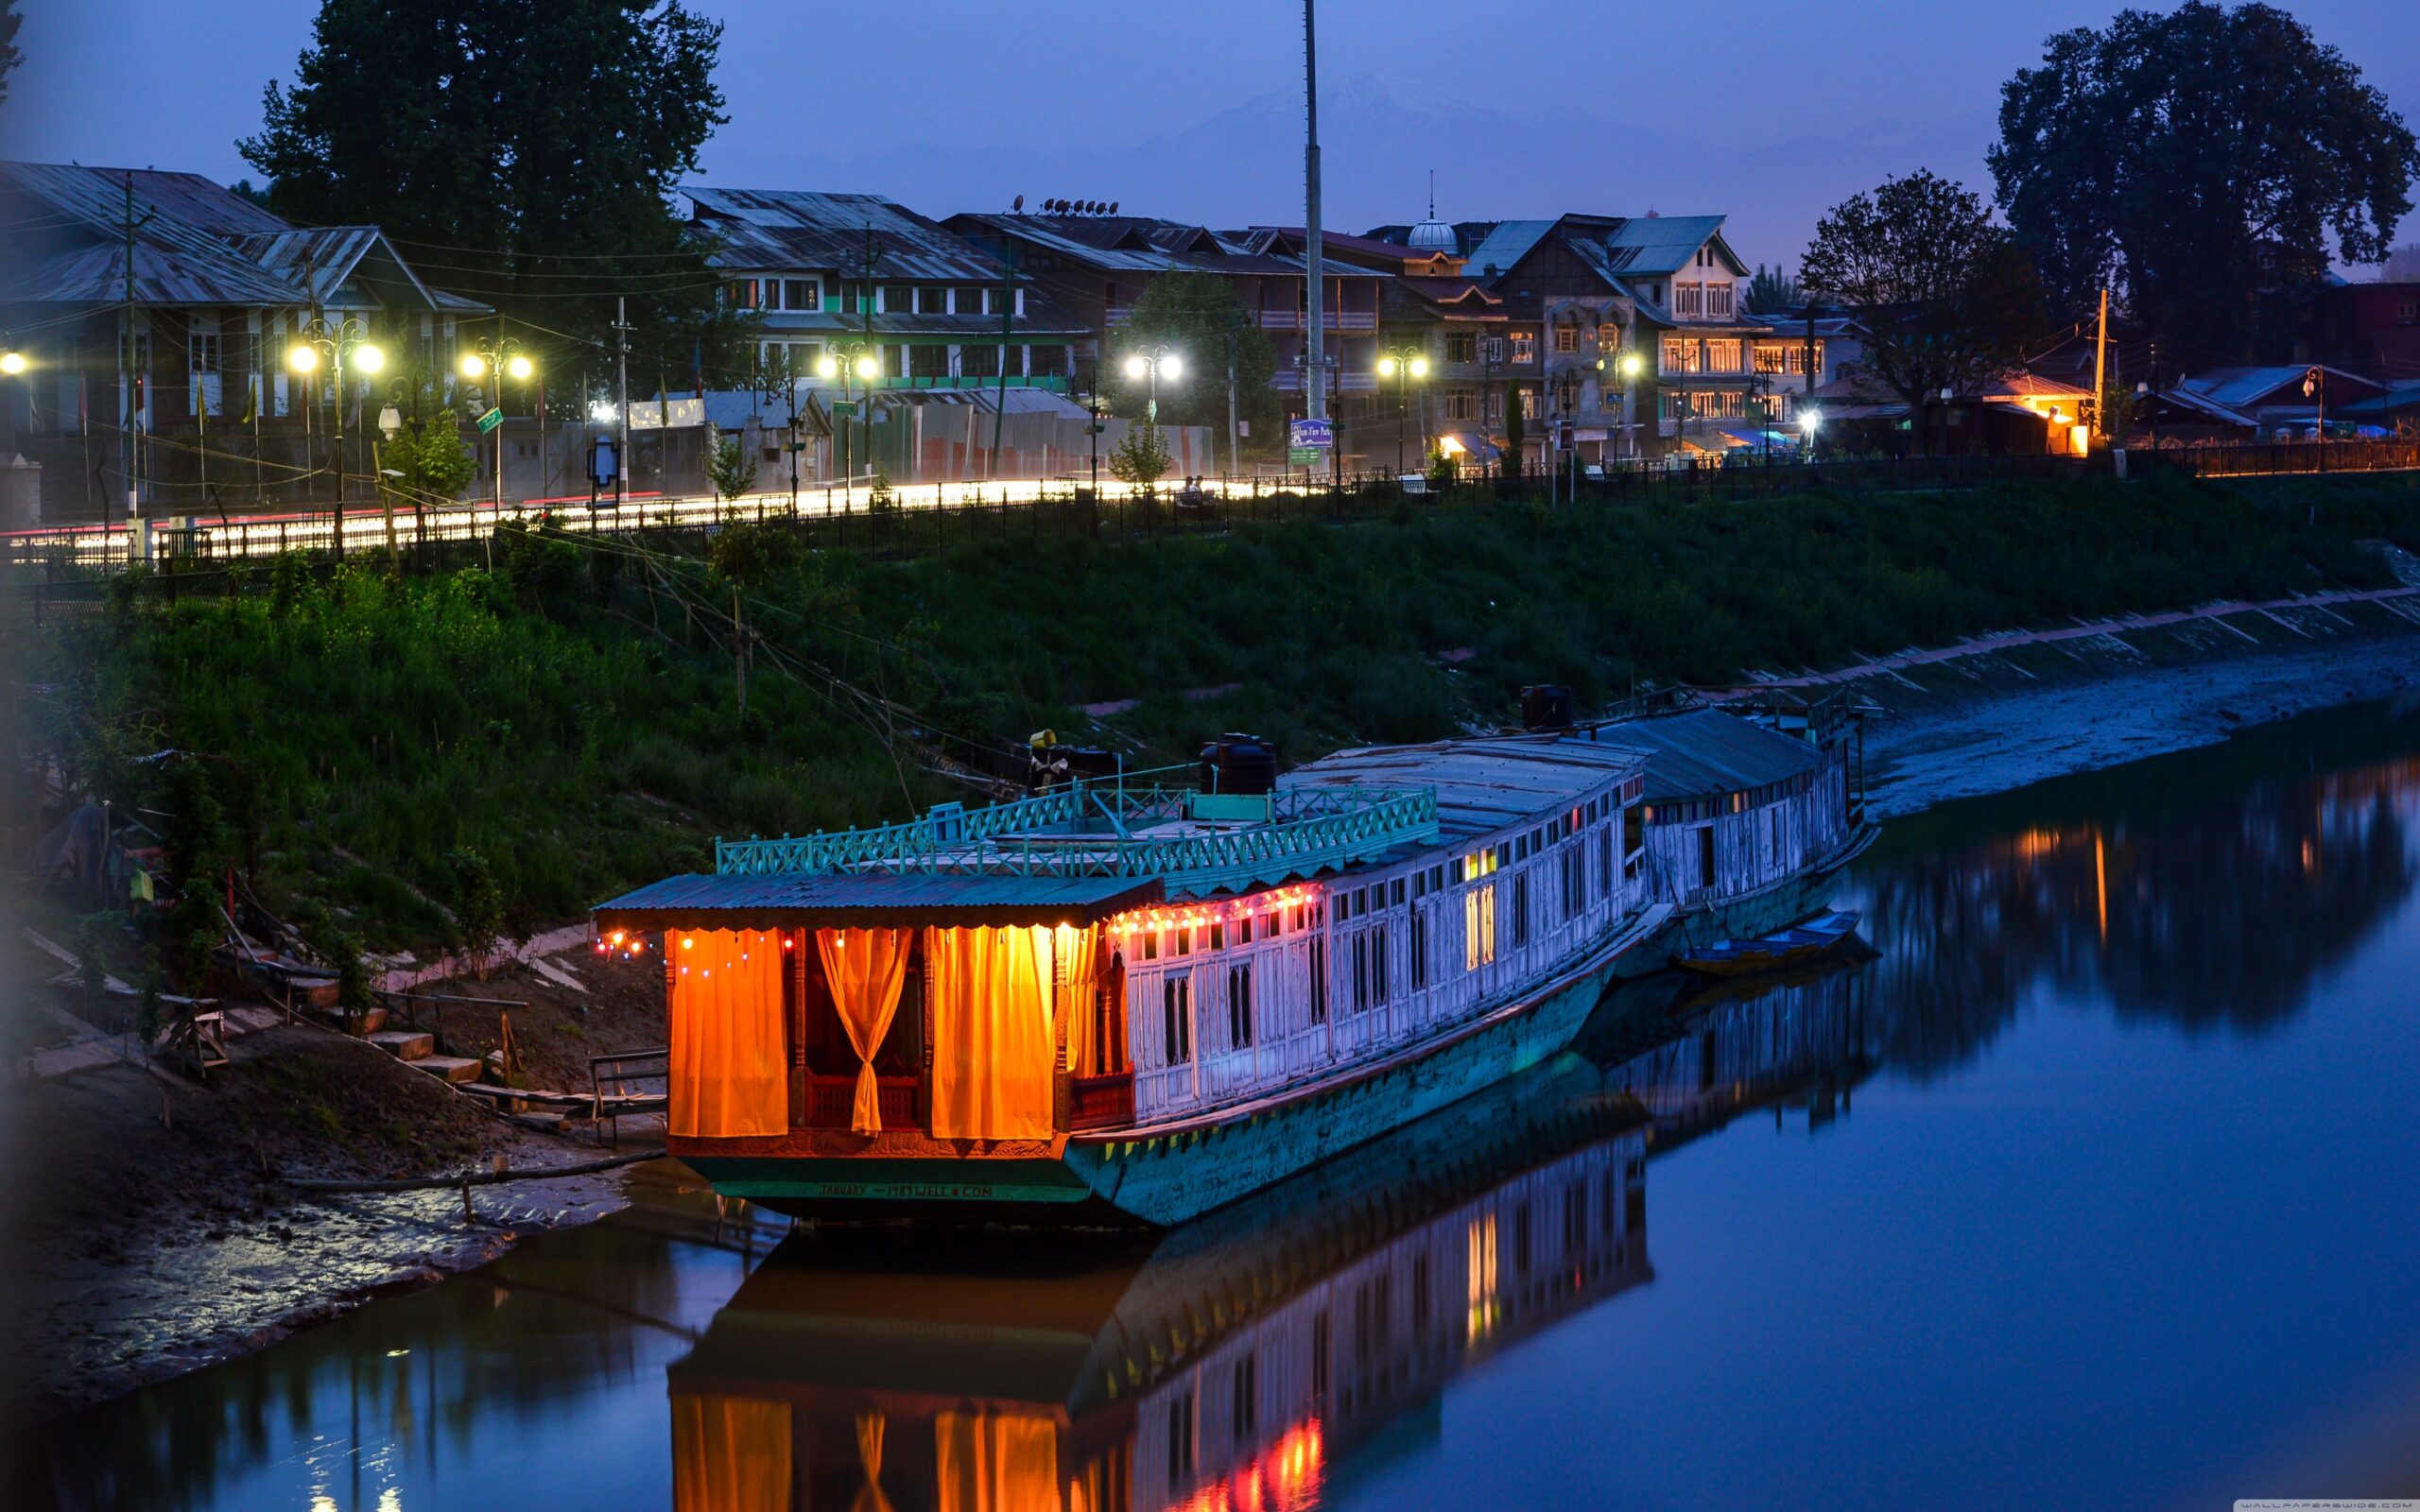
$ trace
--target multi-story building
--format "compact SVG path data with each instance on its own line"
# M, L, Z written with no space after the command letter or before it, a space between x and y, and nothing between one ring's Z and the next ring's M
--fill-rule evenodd
M370 495L372 465L359 404L406 369L451 371L458 324L489 307L430 287L377 227L298 228L231 190L191 173L0 163L0 223L11 228L5 275L0 275L0 328L11 333L26 370L0 383L0 443L42 465L45 518L122 516L130 497L145 517L200 512L231 502L333 500L343 478L356 498ZM388 370L375 377L354 365L339 389L329 365L306 378L285 360L315 319L340 330L351 323L380 351Z
M786 357L791 374L811 382L827 354L853 368L859 355L872 355L880 366L872 385L882 391L1023 386L1066 391L1076 346L1090 335L1082 325L1041 295L1025 268L1011 276L1003 258L878 196L688 186L682 193L682 212L697 234L710 245L708 262L722 277L726 305L754 313L768 367Z

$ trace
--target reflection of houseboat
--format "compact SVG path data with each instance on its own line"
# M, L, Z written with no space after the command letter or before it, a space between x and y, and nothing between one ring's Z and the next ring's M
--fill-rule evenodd
M1054 1258L992 1246L988 1263L935 1271L907 1260L875 1230L792 1239L749 1280L670 1378L677 1511L890 1507L898 1512L1134 1512L1163 1508L1308 1507L1337 1459L1435 1394L1446 1378L1507 1344L1647 1279L1640 1136L1604 1132L1624 1115L1613 1102L1577 1098L1585 1063L1570 1057L1519 1085L1552 1118L1526 1118L1513 1098L1488 1093L1419 1126L1150 1246L1090 1244ZM1361 1157L1383 1152L1384 1177Z
M1434 1429L1436 1401L1449 1379L1495 1351L1649 1281L1644 1160L1752 1109L1805 1099L1811 1123L1875 1063L1859 971L1809 972L1752 997L1700 993L1674 976L1625 985L1567 1053L1208 1218L1159 1235L1043 1245L989 1239L958 1254L868 1228L793 1237L745 1282L670 1378L677 1512L712 1508L1116 1512L1303 1507L1320 1502L1360 1444ZM1632 1037L1651 1023L1661 1040L1642 1049Z
M1643 758L1618 745L1513 736L1341 753L1245 792L1150 789L1083 782L986 810L942 809L882 830L717 846L717 872L661 882L597 909L601 948L635 948L662 930L670 1006L670 1147L725 1193L799 1211L1182 1220L1222 1205L1486 1086L1564 1044L1616 968L1669 913L1648 899L1638 851Z

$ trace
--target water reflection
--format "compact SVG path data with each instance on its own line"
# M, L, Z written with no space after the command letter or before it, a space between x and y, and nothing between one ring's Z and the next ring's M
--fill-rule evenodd
M1854 971L1816 974L1752 996L1689 1001L1672 979L1630 988L1598 1021L1610 1026L1573 1054L1292 1184L1154 1243L986 1246L936 1262L928 1243L845 1230L792 1237L751 1277L670 1376L675 1508L952 1512L1284 1509L1312 1504L1334 1468L1368 1447L1434 1432L1433 1405L1443 1382L1515 1342L1649 1281L1644 1167L1651 1145L1689 1138L1786 1095L1827 1120L1872 1061L1863 978ZM1649 1032L1662 1040L1643 1055L1590 1059Z
M2197 752L2046 785L2023 796L2023 822L2011 828L2008 799L1901 820L1858 878L1869 936L1882 951L1877 991L1893 1005L1898 1032L1885 1053L1898 1071L1937 1074L1969 1059L1998 1036L2031 992L2047 989L2072 999L2104 998L2118 1017L2260 1034L2290 1019L2308 1002L2314 986L2406 904L2415 882L2411 829L2420 799L2420 760L2400 754L2345 771L2308 773L2310 728L2296 726L2246 737L2214 774L2209 754ZM2248 759L2277 774L2242 782L2232 769ZM1989 815L1993 829L1969 832L1974 813Z

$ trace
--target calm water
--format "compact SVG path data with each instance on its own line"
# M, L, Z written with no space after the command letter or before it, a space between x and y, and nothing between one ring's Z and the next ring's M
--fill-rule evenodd
M2230 746L1943 810L1898 825L1849 883L1879 958L1748 993L1689 1001L1672 980L1629 988L1597 1017L1577 1053L1282 1192L1150 1246L963 1244L942 1256L735 1221L656 1176L625 1219L533 1242L492 1267L84 1417L56 1436L65 1505L425 1511L459 1507L897 1508L1688 1507L2226 1507L2236 1497L2420 1495L2420 712L2367 709L2258 731Z

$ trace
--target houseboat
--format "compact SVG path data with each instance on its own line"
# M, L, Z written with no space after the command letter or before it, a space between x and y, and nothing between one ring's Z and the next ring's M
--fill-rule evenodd
M596 909L600 951L663 954L669 1020L668 1148L728 1194L812 1214L1173 1224L1219 1207L1487 1086L1565 1044L1622 962L1651 940L1672 908L1650 897L1644 852L1645 757L1615 743L1509 735L1339 753L1273 779L1235 781L1223 755L1199 790L1084 780L982 809L944 805L905 824L795 838L717 843L716 872L660 881Z

